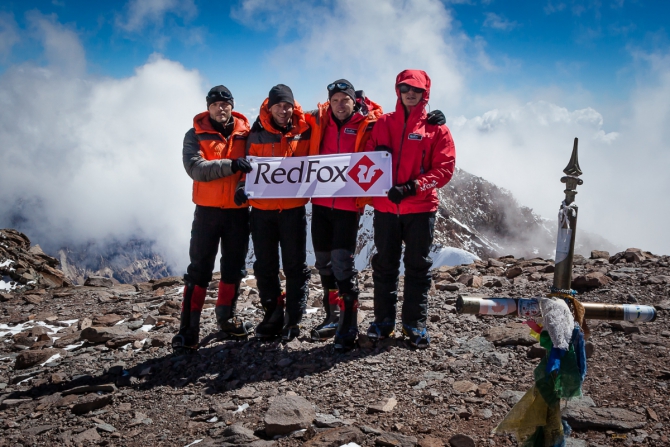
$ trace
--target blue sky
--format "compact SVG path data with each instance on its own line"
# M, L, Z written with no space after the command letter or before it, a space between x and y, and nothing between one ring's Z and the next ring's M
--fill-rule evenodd
M279 82L292 86L298 101L309 109L326 99L325 84L344 76L389 111L394 107L393 79L404 68L424 68L434 80L430 107L445 110L457 146L457 165L511 190L520 202L552 220L562 197L561 171L569 158L573 137L580 137L580 157L585 183L579 190L580 224L620 245L670 253L670 239L663 223L670 217L666 196L670 189L665 171L670 123L670 55L666 24L670 9L669 2L620 0L578 1L537 0L533 1L345 0L317 1L253 0L223 1L134 0L107 2L48 0L42 1L8 1L0 3L0 134L6 155L16 155L16 165L0 167L0 188L22 196L20 208L37 210L63 238L106 237L137 233L173 240L188 232L190 221L189 182L180 165L181 140L194 114L204 109L204 94L211 85L226 84L234 93L237 110L252 118L270 87ZM81 204L111 195L104 209L91 210ZM0 200L0 213L20 206L6 197ZM181 245L164 249L181 260L186 249ZM625 204L626 214L608 198L613 195ZM44 188L45 178L58 187ZM54 113L38 112L47 104Z

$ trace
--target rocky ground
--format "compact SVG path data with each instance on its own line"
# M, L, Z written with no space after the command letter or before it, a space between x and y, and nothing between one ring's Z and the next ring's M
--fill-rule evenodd
M352 442L359 445L420 446L517 445L513 438L490 433L533 382L532 372L542 353L519 318L459 315L454 307L458 295L532 297L546 294L553 278L553 261L504 257L464 266L438 268L433 274L435 286L430 295L429 328L433 345L424 351L413 350L403 338L392 338L375 347L362 335L359 348L347 353L334 353L329 343L310 343L308 331L322 319L318 275L312 275L309 304L302 337L289 343L217 340L213 312L217 279L211 283L202 325L203 346L195 356L173 356L168 344L177 327L182 281L176 277L132 285L116 285L103 278L90 278L86 286L54 287L46 283L29 283L0 295L0 446L65 445L151 446L294 445L339 446ZM659 309L656 322L638 324L590 320L589 367L582 399L569 402L563 413L575 430L570 445L669 445L670 406L668 349L670 342L668 323L670 279L669 258L634 249L614 255L594 251L593 259L575 258L574 285L582 302L647 303ZM252 275L246 279L238 307L245 318L257 323L262 315ZM372 317L372 279L369 270L359 273L362 285L360 325L364 332Z

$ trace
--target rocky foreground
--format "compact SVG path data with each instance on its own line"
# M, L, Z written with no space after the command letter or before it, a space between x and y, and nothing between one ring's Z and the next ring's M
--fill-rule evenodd
M218 340L213 313L217 282L211 282L202 327L203 347L193 356L173 356L168 343L177 329L182 280L173 277L134 285L116 285L104 278L89 278L86 286L55 287L48 282L25 278L20 288L0 293L0 446L45 445L171 446L278 445L340 446L346 444L394 446L432 446L517 445L513 438L490 433L533 382L532 372L543 352L518 318L457 315L454 304L458 295L532 297L546 294L554 276L552 260L503 257L464 266L438 268L433 274L435 286L430 296L429 327L433 345L425 351L412 350L402 338L390 339L375 347L362 335L359 348L344 354L333 353L330 344L309 342L309 330L322 319L318 275L312 275L309 305L302 337L290 343ZM568 403L563 413L574 430L570 446L644 445L669 446L670 408L669 315L670 258L632 249L612 256L605 252L593 252L592 259L575 258L574 285L582 301L654 304L660 315L654 323L590 322L589 371L583 388L585 397ZM262 316L253 276L246 278L238 307L245 318L257 324ZM359 273L363 289L359 322L364 332L372 318L372 279L369 270Z

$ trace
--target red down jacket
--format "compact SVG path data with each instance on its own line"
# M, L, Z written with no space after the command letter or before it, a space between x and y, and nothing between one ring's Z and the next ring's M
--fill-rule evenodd
M329 102L318 105L318 109L307 116L309 120L314 120L312 136L314 143L319 145L319 155L325 155L343 153L352 153L364 151L368 140L372 132L373 126L376 121L383 113L380 106L368 98L358 98L359 108L351 117L349 121L340 128L332 117ZM336 197L331 198L311 198L312 204L348 211L358 211L370 202L362 198L350 197Z
M416 179L416 196L406 197L398 206L385 197L373 197L373 206L376 211L403 214L437 211L438 205L437 189L442 187L450 181L455 168L455 147L450 131L446 125L441 126L428 124L426 108L429 99L431 83L429 76L422 70L405 70L396 77L396 89L397 101L395 111L381 116L375 125L366 147L366 151L373 151L376 146L383 145L392 147L393 184L398 185ZM425 90L423 97L405 120L405 108L402 103L398 86L402 82Z

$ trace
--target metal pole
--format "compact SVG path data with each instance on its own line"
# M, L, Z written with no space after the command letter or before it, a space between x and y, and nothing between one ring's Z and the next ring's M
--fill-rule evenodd
M561 182L566 184L565 195L565 199L561 206L559 214L559 225L556 249L556 253L554 277L554 288L561 290L571 290L571 283L574 249L577 221L578 208L575 203L576 187L583 184L583 180L578 178L582 173L578 161L578 138L575 138L571 158L563 172L567 175L561 178Z
M458 296L456 303L456 308L458 313L477 315L491 315L496 316L513 315L528 318L541 317L538 298L489 298L477 296ZM657 315L654 306L631 304L610 304L581 302L585 310L585 319L640 322L650 322L655 320Z

